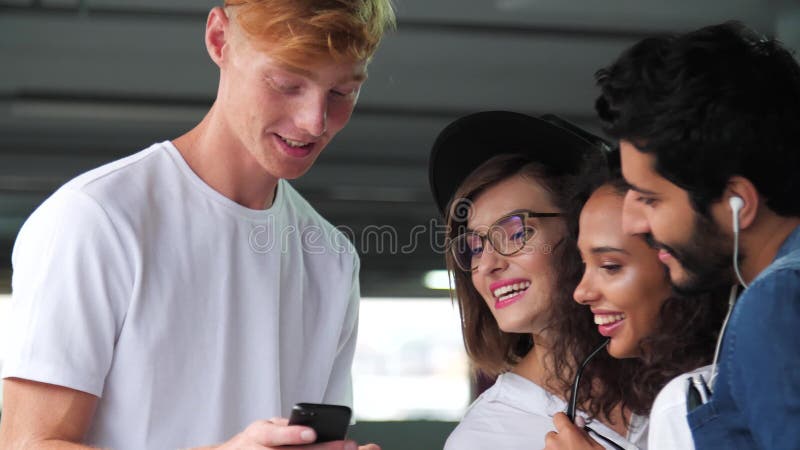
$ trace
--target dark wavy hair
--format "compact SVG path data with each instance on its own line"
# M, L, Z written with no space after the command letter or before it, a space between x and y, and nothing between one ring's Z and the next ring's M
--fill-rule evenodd
M640 341L643 358L615 359L606 352L599 353L586 368L583 375L585 379L578 390L578 405L594 417L609 417L617 405L641 415L648 414L656 395L667 382L678 375L710 363L712 359L718 333L726 311L726 292L718 291L692 297L681 297L674 294L663 303L659 316L659 321L652 335ZM587 327L586 323L593 324L591 310L572 300L569 305L561 302L553 304L555 315L560 319L553 323L555 334L563 338L554 343L553 354L557 374L566 374L574 363L574 358L584 358L603 340L595 326ZM611 185L620 196L624 196L628 188L619 171L617 152L609 156L610 172L590 167L579 177L585 185L577 189L571 201L572 207L566 210L568 226L572 242L577 242L580 211L591 193L603 185ZM571 378L562 378L561 384L571 382ZM665 284L668 275L665 271ZM594 383L584 381L591 379Z
M795 174L800 163L800 67L789 51L776 41L759 35L738 22L727 22L679 35L668 35L644 39L627 50L611 65L598 71L594 77L602 92L595 105L604 129L610 136L631 142L641 151L655 155L654 171L688 192L694 209L707 217L709 205L719 200L730 178L739 175L751 181L766 200L766 206L779 215L800 216L800 178Z

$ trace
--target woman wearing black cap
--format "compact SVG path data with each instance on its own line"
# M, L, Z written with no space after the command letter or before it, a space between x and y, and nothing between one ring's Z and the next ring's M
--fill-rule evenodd
M447 266L454 274L465 345L474 367L498 380L475 401L447 442L445 449L528 449L543 445L545 433L553 429L551 416L564 410L577 364L585 355L553 355L554 348L575 350L575 346L555 345L572 337L554 333L563 317L551 314L555 303L573 319L576 326L595 330L590 311L573 302L572 295L583 271L574 238L562 216L576 195L577 180L584 166L604 160L595 138L581 130L566 130L565 125L520 114L494 111L475 114L457 120L442 131L434 144L430 164L431 188L448 225ZM606 396L605 404L588 403L593 429L623 448L644 447L646 419L634 415L624 418L619 399ZM604 390L596 374L603 373L603 380L613 379L615 362L602 351L584 373L583 382L595 389Z

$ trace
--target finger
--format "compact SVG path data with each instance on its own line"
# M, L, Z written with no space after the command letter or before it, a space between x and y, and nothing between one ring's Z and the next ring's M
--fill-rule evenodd
M268 421L276 425L283 426L287 426L289 421L288 419L280 417L275 417L271 419Z
M250 425L244 432L247 437L260 445L270 447L288 445L300 445L312 443L316 440L316 434L313 429L303 426L290 426L280 425L267 421L260 421Z
M366 445L358 447L358 450L381 450L381 447L376 444L372 443Z
M346 441L334 441L302 447L305 450L358 450L358 444L354 441L348 440Z
M545 450L555 450L559 448L558 443L558 433L554 431L551 431L545 434Z
M555 414L553 418L553 423L558 432L563 432L563 431L575 428L575 426L570 420L566 414L560 412Z

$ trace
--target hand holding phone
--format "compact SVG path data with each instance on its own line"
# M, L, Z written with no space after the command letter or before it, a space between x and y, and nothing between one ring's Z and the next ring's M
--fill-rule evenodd
M307 426L315 430L317 436L316 443L332 441L344 440L346 437L352 413L350 407L339 405L307 403L298 403L293 408L289 421L289 425L300 425Z

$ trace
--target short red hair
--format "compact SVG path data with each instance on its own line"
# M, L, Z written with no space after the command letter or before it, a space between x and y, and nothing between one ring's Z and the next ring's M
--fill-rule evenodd
M368 61L376 50L385 31L395 26L395 14L390 0L224 0L225 7L230 12L233 8L235 19L247 36L258 44L268 45L272 56L288 65L302 68L312 65L321 58L330 57L337 61Z

